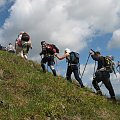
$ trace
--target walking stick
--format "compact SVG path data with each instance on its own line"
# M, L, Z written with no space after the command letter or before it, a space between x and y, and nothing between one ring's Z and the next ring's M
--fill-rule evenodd
M120 61L118 61L118 65L117 65L116 69L119 73L120 74ZM117 69L118 67L119 69L119 70Z
M81 75L81 80L82 78L84 73L88 62L90 57L90 55L89 53L85 66Z

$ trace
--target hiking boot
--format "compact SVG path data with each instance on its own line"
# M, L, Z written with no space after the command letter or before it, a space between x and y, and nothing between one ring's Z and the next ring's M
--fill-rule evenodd
M115 104L116 100L115 96L112 96L111 99Z
M85 86L83 85L81 85L81 88L85 88Z
M56 70L52 70L54 76L56 76Z
M46 73L46 70L43 70L44 73Z
M113 103L117 103L117 101L115 97L110 97L112 98L107 98L107 100L112 102Z
M98 90L96 94L102 96L102 94L101 90Z

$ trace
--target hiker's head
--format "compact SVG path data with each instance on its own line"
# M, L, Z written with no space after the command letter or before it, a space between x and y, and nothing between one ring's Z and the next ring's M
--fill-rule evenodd
M18 37L24 33L24 31L21 31L18 35Z
M12 43L9 43L9 45L12 45Z
M100 56L101 54L98 50L97 52L96 50L95 55Z
M21 30L20 35L26 32L22 31Z
M41 45L45 44L46 42L45 41L41 41Z
M70 53L71 52L70 49L66 48L65 51L65 53Z

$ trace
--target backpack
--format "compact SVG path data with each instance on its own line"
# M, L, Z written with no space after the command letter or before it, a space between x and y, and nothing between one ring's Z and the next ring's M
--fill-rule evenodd
M30 37L27 33L23 33L22 36L21 40L23 41L27 41L25 42L29 41Z
M70 52L70 56L69 63L74 64L79 64L79 53L75 52Z
M46 49L47 53L50 53L52 55L55 53L59 53L59 49L53 44L47 44Z
M16 44L20 47L22 47L22 41L19 39L18 38L15 42L15 44Z
M114 66L113 68L114 62L107 56L105 57L104 58L104 67L106 68L106 72L107 71L110 73L112 73L114 68Z

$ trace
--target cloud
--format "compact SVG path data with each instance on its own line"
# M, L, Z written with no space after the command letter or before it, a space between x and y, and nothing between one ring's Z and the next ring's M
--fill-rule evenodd
M90 0L88 5L85 3L89 2L86 0L74 0L76 1L70 0L50 0L52 1L44 0L16 0L14 4L11 6L10 10L10 14L9 18L6 18L5 22L1 28L0 31L0 42L2 42L6 45L10 40L13 44L15 40L20 31L25 31L29 33L33 44L33 48L30 53L30 57L33 58L38 57L35 55L38 55L41 48L40 44L41 40L46 40L47 42L54 43L60 48L61 52L67 47L68 49L68 47L73 50L80 51L86 48L88 44L93 36L97 35L97 34L99 30L99 34L108 33L113 31L119 26L120 22L119 18L120 2L117 0Z
M120 2L117 0L96 0L98 1L94 0L89 0L89 3L90 4L85 4L88 2L87 0L81 1L83 0L76 0L73 2L73 0L71 0L72 2L69 3L67 7L69 8L67 8L68 10L69 16L71 19L75 18L73 19L80 21L78 20L82 20L86 22L92 26L93 26L94 29L99 31L103 33L104 32L108 33L109 32L113 31L116 27L117 24L118 26L120 22L119 19L118 15L120 12L119 13L120 9Z
M108 48L110 49L111 48L120 48L120 29L119 29L115 31L114 30L113 35L111 39L108 44Z
M6 8L6 4L7 5L15 1L16 0L0 0L0 12L1 12Z
M6 2L6 0L1 0L0 3L0 7L4 5Z

